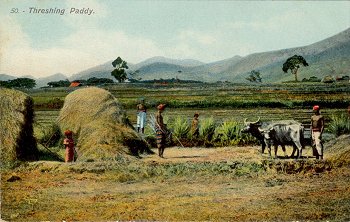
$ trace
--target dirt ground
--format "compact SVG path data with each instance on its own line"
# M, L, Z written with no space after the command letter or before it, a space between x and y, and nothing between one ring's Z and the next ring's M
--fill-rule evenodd
M256 171L243 174L232 174L229 168L225 172L226 166L232 166L232 162L247 163L258 163L268 158L267 154L261 155L258 151L259 147L231 147L211 149L205 148L181 148L173 147L165 150L165 158L161 159L156 155L145 156L134 163L124 162L130 170L125 174L120 174L118 167L112 166L106 170L96 170L96 166L102 167L106 163L76 163L70 164L43 161L30 163L26 166L2 172L1 181L1 218L6 221L115 221L119 220L196 221L210 220L215 221L259 221L263 220L272 221L294 221L298 220L319 221L350 221L350 168L345 166L320 173L311 171L294 174L278 173L273 170ZM305 155L313 161L310 150L306 150ZM296 162L292 159L285 159L281 161ZM191 167L189 172L180 167ZM137 177L140 173L148 175ZM88 165L93 164L95 171ZM131 180L128 175L134 176Z

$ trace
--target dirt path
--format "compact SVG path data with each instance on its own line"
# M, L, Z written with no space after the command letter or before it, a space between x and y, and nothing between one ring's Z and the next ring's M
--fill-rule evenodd
M2 201L1 217L6 220L17 221L74 221L139 220L179 221L190 220L200 221L207 220L236 220L240 221L253 220L287 221L296 220L333 220L346 221L350 219L350 168L345 167L322 173L278 174L274 172L249 173L242 176L233 175L224 171L230 161L249 162L260 162L266 155L261 156L258 151L258 147L232 147L213 149L202 148L194 149L175 148L166 149L164 160L155 155L144 156L139 164L127 163L127 171L121 172L122 168L114 166L110 170L102 171L88 170L89 164L67 164L55 162L44 162L34 163L26 168L19 169L2 173L1 181ZM193 168L188 171L183 172L176 165L184 163ZM6 181L14 174L21 179L12 182ZM95 168L109 163L93 163ZM204 163L211 163L208 167Z

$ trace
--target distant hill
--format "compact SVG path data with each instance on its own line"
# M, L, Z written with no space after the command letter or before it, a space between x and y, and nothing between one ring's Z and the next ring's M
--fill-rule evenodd
M40 87L47 86L47 83L50 82L63 80L68 79L65 75L61 73L56 73L58 74L54 74L49 76L36 79L37 86L35 87Z
M183 67L193 67L206 64L197 60L189 59L185 59L181 60L166 58L167 57L156 56L158 57L153 57L144 61L134 65L133 67L136 71L144 66L146 66L157 63L162 64L171 64Z
M82 79L84 79L86 80L93 77L102 78L106 78L113 79L115 78L111 76L111 71L113 70L112 61L112 60L105 63L88 69L81 72L75 74L70 77L69 78L70 81Z
M178 78L186 80L194 80L210 82L220 81L243 82L247 82L246 78L251 70L257 70L261 72L263 82L279 82L293 80L293 75L284 73L281 68L286 59L296 54L303 56L310 65L307 67L302 67L299 71L298 77L300 80L314 76L321 78L327 75L339 76L346 75L350 75L350 28L334 36L307 46L251 54L244 57L236 56L228 59L206 64L196 60L179 60L162 57L153 57L137 64L128 64L130 69L134 71L139 70L140 72L137 77L144 80ZM69 78L70 80L79 79L87 79L92 77L107 78L113 79L110 73L113 69L110 61L105 63L78 73Z
M173 59L157 56L159 57L153 57L137 64L128 63L129 68L126 72L130 72L138 70L142 73L141 76L143 76L147 73L147 79L151 79L155 76L158 78L160 70L163 74L169 76L172 71L173 73L173 65L178 67L176 71L184 68L182 67L192 67L204 64L205 63L195 60L188 59L180 60ZM107 78L115 80L115 78L111 76L111 71L114 69L112 65L112 60L103 64L88 69L73 75L69 78L70 80L83 79L88 79L92 77ZM152 71L149 67L150 65L156 69ZM165 64L169 64L167 71ZM162 67L157 67L157 64L161 66ZM146 70L148 72L143 72ZM174 77L173 75L170 77ZM163 77L166 78L166 76Z
M5 74L0 74L0 81L7 81L10 80L18 78L17 77Z

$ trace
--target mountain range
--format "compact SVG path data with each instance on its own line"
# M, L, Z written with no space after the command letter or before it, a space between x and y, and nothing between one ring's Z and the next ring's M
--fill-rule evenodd
M289 73L287 74L282 71L282 66L286 59L294 55L300 55L304 57L310 66L300 68L298 74L299 80L313 76L320 78L320 79L327 75L337 76L350 75L350 28L331 37L307 46L264 52L251 54L244 57L238 56L210 63L204 63L196 60L188 59L180 60L167 58L158 56L150 58L142 62L135 64L128 63L129 68L127 72L140 71L135 78L145 80L177 78L185 80L195 80L207 82L225 81L236 82L248 82L246 78L252 70L260 71L263 82L269 83L289 81L294 79L293 75ZM110 75L113 69L112 60L97 66L84 70L69 77L69 80L86 79L93 77L115 79ZM56 74L49 77L41 78L36 81L39 87L47 81L56 81L68 78L62 74ZM0 74L0 81L10 77L9 75Z
M287 74L282 71L282 66L286 59L296 54L304 57L310 66L299 68L298 79L309 78L314 75L320 79L327 75L337 76L350 75L350 28L331 37L307 46L257 53L251 54L243 57L237 56L227 59L211 63L205 63L194 60L178 60L161 57L154 57L137 64L129 64L129 68L134 71L139 70L138 78L144 80L176 78L190 80L196 80L208 82L224 81L237 82L248 82L246 78L252 70L260 71L263 82L271 83L276 82L280 82L293 80L294 76L289 73ZM70 79L86 79L92 77L97 77L112 78L110 73L113 69L111 64L112 60L101 65L91 68L73 75Z

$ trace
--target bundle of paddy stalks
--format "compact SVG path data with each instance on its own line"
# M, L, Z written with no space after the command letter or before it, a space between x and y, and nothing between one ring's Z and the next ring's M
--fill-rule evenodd
M69 130L73 131L74 137L76 143L77 161L85 161L110 160L120 155L132 155L136 156L141 153L152 153L148 145L134 130L121 106L115 97L106 90L95 87L87 87L89 88L78 89L66 96L63 108L61 110L58 119L58 123L62 132Z
M342 135L337 138L328 142L324 145L325 150L324 151L324 155L326 155L328 159L330 159L336 163L341 165L346 164L350 164L350 135Z
M16 161L37 160L38 158L38 151L36 141L33 135L33 121L34 117L33 102L32 98L20 91L10 89L0 88L0 139L1 161L1 167L10 165Z

